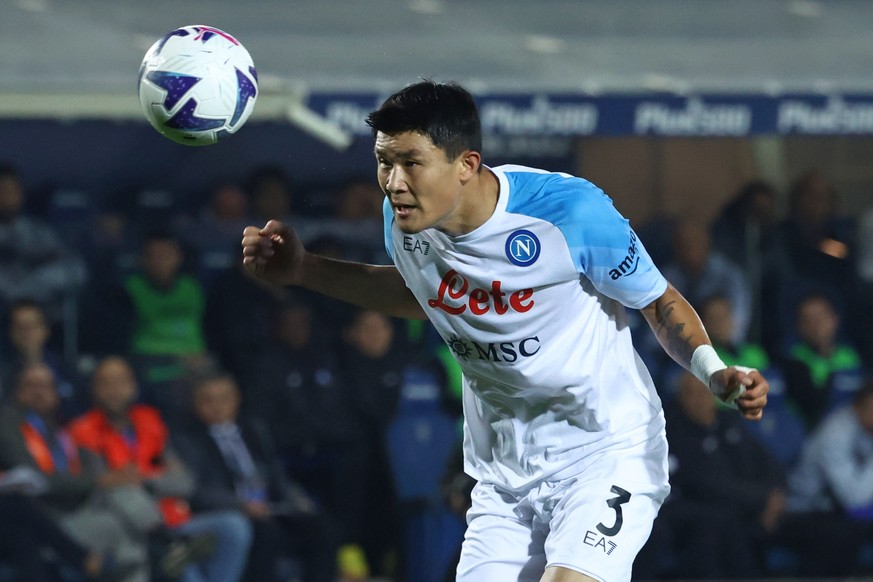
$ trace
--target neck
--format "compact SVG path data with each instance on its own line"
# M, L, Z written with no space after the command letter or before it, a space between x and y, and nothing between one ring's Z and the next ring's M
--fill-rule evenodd
M23 349L19 352L21 359L24 364L40 363L44 362L44 350L41 348L34 348L32 349Z
M439 229L452 237L469 233L483 225L494 213L499 197L499 181L490 169L483 167L472 180L465 184L459 211L455 222Z
M119 413L103 410L104 413L109 423L116 429L124 429L131 425L127 411Z

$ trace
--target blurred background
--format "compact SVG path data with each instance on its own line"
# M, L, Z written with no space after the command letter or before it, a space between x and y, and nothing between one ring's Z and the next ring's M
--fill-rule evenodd
M873 6L868 0L482 0L255 1L3 0L0 8L0 447L0 580L417 581L451 581L471 485L459 466L460 378L450 352L429 325L397 321L295 290L264 287L238 268L241 228L278 217L293 223L310 250L340 258L384 264L380 191L375 183L371 135L363 120L390 93L421 78L460 82L473 92L481 109L486 164L516 163L583 176L603 188L630 222L664 273L697 307L723 360L766 369L773 393L764 421L750 425L721 409L665 356L640 316L632 317L638 350L650 369L667 411L674 489L635 568L635 580L865 577L873 575L873 228ZM260 91L254 113L237 135L212 147L184 147L162 137L146 123L137 98L136 75L146 49L169 31L192 23L225 29L245 45L258 68Z

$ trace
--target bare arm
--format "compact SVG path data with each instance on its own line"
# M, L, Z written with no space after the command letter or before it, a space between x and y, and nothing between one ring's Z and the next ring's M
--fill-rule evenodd
M710 340L696 312L688 302L671 284L663 295L641 310L641 311L664 349L674 360L686 369L691 369L691 360L695 350L702 345L710 345ZM745 417L751 419L761 419L769 384L757 371L746 372L736 367L727 367L713 375L709 387L713 394L724 402L742 385L746 390L736 401L737 406Z
M374 265L342 261L314 255L306 251L293 229L277 221L270 220L264 228L246 227L242 242L243 262L247 269L259 278L278 285L297 285L358 306L379 311L390 316L422 320L426 317L418 302L395 267Z
M672 359L687 369L690 367L691 358L695 349L701 345L710 344L709 338L697 314L693 308L687 301L671 284L663 295L641 310L642 313L662 346Z

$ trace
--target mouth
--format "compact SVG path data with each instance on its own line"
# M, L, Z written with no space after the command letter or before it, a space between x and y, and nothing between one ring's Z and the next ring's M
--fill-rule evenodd
M409 205L394 203L394 209L395 213L398 218L406 218L410 216L412 209L413 211L413 206Z

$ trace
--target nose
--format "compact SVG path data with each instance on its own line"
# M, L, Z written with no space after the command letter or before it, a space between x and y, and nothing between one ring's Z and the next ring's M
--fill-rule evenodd
M406 187L405 177L401 168L394 166L389 170L386 178L385 189L390 194L405 191Z

